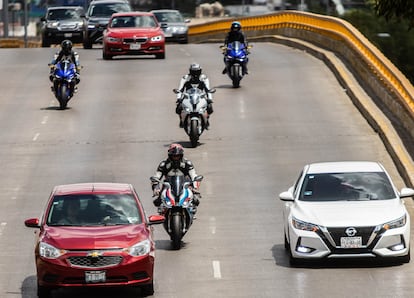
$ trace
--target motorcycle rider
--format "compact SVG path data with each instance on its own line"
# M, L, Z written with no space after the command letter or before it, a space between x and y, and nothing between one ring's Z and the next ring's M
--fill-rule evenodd
M242 27L240 23L241 22L235 21L231 24L230 30L225 37L224 46L227 47L229 43L231 43L237 41L245 45L247 45L247 41L245 36L241 29ZM245 62L243 65L243 74L248 74L247 66ZM227 65L226 65L222 72L222 74L226 74L227 72Z
M168 149L168 158L160 162L157 168L156 172L153 177L160 181L162 177L172 176L176 176L178 174L182 174L187 177L194 181L194 179L197 175L196 171L192 162L184 157L184 150L181 145L176 143L172 143ZM153 201L154 206L159 207L161 204L161 183L153 182L151 184L153 192L153 197L157 197ZM194 194L193 203L195 207L199 205L199 199L201 196L198 190L199 182L194 182L193 184L194 186L192 190Z
M55 53L54 57L49 65L49 66L53 66L60 62L63 58L69 58L75 65L76 69L75 90L76 92L77 88L76 86L80 81L80 66L79 57L78 53L72 50L72 46L73 46L72 42L69 40L63 40L61 43L61 49L59 53ZM54 76L54 67L51 67L49 78L51 82L53 82ZM52 86L52 91L56 90L56 86Z
M189 73L183 76L180 82L178 90L182 93L177 93L176 109L176 113L179 115L180 121L179 125L182 129L183 123L181 117L182 106L183 96L182 92L191 88L194 83L194 85L198 84L198 88L206 92L207 96L207 108L208 118L213 112L213 106L212 93L208 91L210 90L210 85L208 77L203 72L202 74L202 69L200 65L196 63L192 63L189 68ZM209 128L209 122L207 119L205 130Z

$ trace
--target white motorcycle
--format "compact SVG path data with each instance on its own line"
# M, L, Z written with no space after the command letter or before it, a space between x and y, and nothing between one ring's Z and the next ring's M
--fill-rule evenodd
M189 137L192 146L195 147L197 146L199 138L205 129L208 122L208 118L209 116L207 110L208 105L207 100L207 94L202 90L196 87L192 87L182 92L182 99L181 103L182 107L180 116L183 124L183 128ZM181 93L181 91L177 89L173 89L173 92L177 94ZM213 88L208 91L209 93L213 93L217 90Z

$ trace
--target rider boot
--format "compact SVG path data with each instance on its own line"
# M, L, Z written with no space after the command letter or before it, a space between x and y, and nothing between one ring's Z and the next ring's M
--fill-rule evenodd
M243 75L249 74L248 73L247 65L245 64L243 64L242 71L243 71Z
M159 207L161 205L161 201L162 202L160 197L157 197L157 198L153 200L153 203L155 207Z
M181 116L182 109L181 100L177 99L176 113L179 117L179 127L182 128L184 127L184 125L182 121Z
M222 72L223 75L227 73L227 68L226 65Z

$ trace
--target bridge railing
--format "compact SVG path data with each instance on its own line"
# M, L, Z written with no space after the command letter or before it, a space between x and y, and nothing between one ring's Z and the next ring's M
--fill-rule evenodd
M240 21L249 41L271 41L293 45L299 45L291 40L299 40L332 52L341 59L366 91L380 105L382 110L399 125L403 127L410 137L414 139L414 87L399 69L391 62L366 38L354 27L349 23L339 18L297 11L282 11L266 15L224 19L202 24L192 25L189 31L189 41L193 43L214 42L222 43L231 23L235 20ZM408 174L408 179L414 182L414 172Z

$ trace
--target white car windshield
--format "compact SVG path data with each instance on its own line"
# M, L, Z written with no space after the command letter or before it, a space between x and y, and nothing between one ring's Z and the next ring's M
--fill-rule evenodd
M335 173L313 174L309 174L305 177L300 194L299 200L306 201L350 201L373 200L387 200L395 198L396 195L390 182L385 173L381 172L359 172L355 173Z

